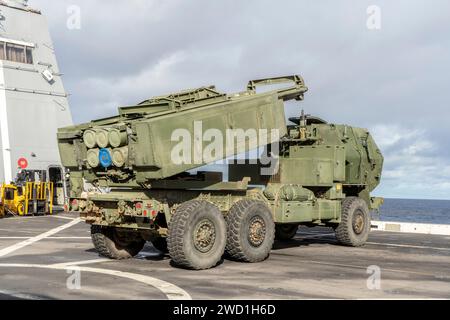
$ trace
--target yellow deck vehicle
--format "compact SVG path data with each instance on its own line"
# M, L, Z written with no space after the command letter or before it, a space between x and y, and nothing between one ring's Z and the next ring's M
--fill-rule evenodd
M53 210L53 199L54 187L52 182L27 182L24 186L19 186L12 184L5 184L1 185L0 194L0 218L4 217L7 213L22 216L30 214L52 214Z

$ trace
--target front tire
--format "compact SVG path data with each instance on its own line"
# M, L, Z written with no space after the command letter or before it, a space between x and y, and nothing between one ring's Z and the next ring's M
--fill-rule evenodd
M233 259L240 261L253 263L262 261L268 258L274 242L275 226L273 218L270 210L263 202L254 200L240 200L233 205L226 218L228 227L226 253Z
M145 244L145 240L137 236L137 235L131 239L128 239L122 235L120 235L116 228L104 227L97 225L91 225L91 237L95 248L100 255L111 259L120 260L132 258L138 254L143 248Z
M170 256L174 264L184 268L198 270L208 269L217 265L221 260L224 253L226 240L226 224L223 216L219 209L214 205L206 201L192 200L182 204L176 209L175 213L170 222L167 243Z
M24 216L25 214L25 207L23 202L20 202L17 207L17 212L19 216Z
M355 247L359 247L364 245L367 242L371 227L370 214L366 203L363 199L356 197L349 197L343 200L342 205L341 222L336 229L335 232L337 240L343 245Z

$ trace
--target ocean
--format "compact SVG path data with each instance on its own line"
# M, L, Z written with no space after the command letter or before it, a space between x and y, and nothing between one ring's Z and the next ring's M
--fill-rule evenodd
M450 224L450 200L421 200L399 199L385 199L385 203L381 208L379 214L373 213L373 219L378 220L389 221L421 223L442 224Z

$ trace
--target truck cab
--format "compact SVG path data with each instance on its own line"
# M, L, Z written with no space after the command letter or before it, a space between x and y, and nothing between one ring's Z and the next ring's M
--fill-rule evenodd
M25 214L25 202L24 187L10 184L2 184L0 192L0 217L4 217L8 211L21 216Z

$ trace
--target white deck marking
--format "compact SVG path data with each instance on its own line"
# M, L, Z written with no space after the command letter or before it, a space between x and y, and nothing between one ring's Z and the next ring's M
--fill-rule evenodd
M432 277L439 278L445 278L450 279L450 276L446 275L440 275L431 273L421 272L406 270L395 269L389 268L385 268L381 267L381 269L384 273L384 271L398 273L402 273L413 274ZM343 267L350 268L362 269L367 270L367 266L363 266L347 264L331 263L324 262L320 261L306 260L302 260L302 262L309 262L315 264Z
M77 218L62 216L57 215L33 216L29 215L31 216L10 217L6 217L3 221L20 220L24 221L27 220L37 219L46 218L55 218L69 220L73 220L77 219Z
M76 218L63 216L53 215L48 215L50 216L46 216L48 217L60 219L70 220L74 220L78 218Z
M423 246L412 245L400 244L383 243L371 242L367 242L366 244L382 246L397 247L407 248L422 249L443 250L441 251L450 251L450 248L437 247Z
M25 239L29 239L32 237L0 237L0 239L3 239L1 240L5 239L16 240Z
M99 263L104 262L108 262L115 261L110 259L104 258L101 258L97 259L87 260L71 262L52 264L51 266L63 267L76 266L82 265Z
M10 291L0 290L0 294L17 299L28 300L44 300L44 299L39 297L27 294L19 293Z
M56 216L46 215L33 215L29 214L31 215L19 216L8 216L3 219L5 222L13 220L20 220L24 221L29 220L35 220L44 218L49 217L54 217Z
M14 230L15 233L32 233L35 231L29 230ZM12 231L11 228L9 229L0 229L0 231L10 232Z
M414 245L400 244L385 243L371 242L366 242L366 244L373 245L381 246L396 247L408 248L419 249L428 249L435 250L450 251L450 248L439 247L423 246ZM297 237L296 239L300 240L304 239L317 238L330 236L334 235L334 233L330 233L328 234L321 234L302 237L301 234L297 234ZM299 235L300 237L299 239L298 237Z
M164 293L169 300L192 300L191 296L184 290L173 284L159 279L143 275L126 272L115 270L95 268L85 267L78 267L80 271L96 273L109 275L134 280L151 286L159 290ZM54 265L21 264L20 264L0 264L0 267L9 268L36 268L45 269L62 270L66 270L70 269L70 267Z
M67 237L61 236L63 237L59 237L55 236L57 237L47 237L44 239L60 239L64 240L79 239L90 239L92 238L87 236L85 237L79 236ZM0 240L12 240L29 239L33 237L0 237Z
M13 245L4 249L0 250L0 258L29 245L51 236L57 233L73 226L77 224L81 221L81 219L77 219L58 227L50 230L37 236L30 238L26 240Z

